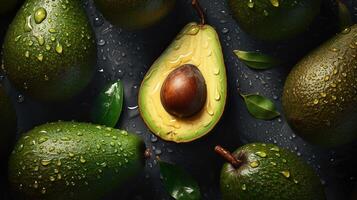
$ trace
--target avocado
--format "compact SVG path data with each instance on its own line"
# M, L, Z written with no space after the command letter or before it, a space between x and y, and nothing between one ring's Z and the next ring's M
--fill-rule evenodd
M6 14L14 9L17 4L18 1L16 0L0 0L0 15L2 15Z
M162 139L178 143L189 142L197 139L205 135L214 128L223 113L225 105L227 93L227 82L226 71L221 47L218 35L214 28L206 24L188 23L173 42L155 62L145 76L139 92L139 106L141 114L145 122L151 131Z
M1 129L0 136L0 158L2 158L11 151L9 151L9 146L12 142L16 135L17 119L15 110L13 106L2 85L0 83L0 125Z
M289 151L272 144L256 143L250 143L239 148L232 154L220 147L216 147L216 151L230 162L224 164L221 171L220 184L223 200L273 200L325 200L324 190L317 175L312 168L296 155ZM236 162L232 162L232 158L236 160Z
M9 181L16 194L21 194L26 199L98 199L114 188L121 186L127 181L142 171L143 167L144 145L143 141L136 136L123 131L92 124L71 122L58 122L42 125L35 128L22 136L18 142L10 158L9 165Z
M112 1L104 0L93 0L96 6L106 19L115 25L131 30L140 29L146 28L156 23L164 17L171 11L175 4L176 0L110 0Z
M9 79L17 88L22 90L35 99L47 102L57 102L70 99L86 87L91 79L96 63L96 52L95 37L80 0L58 0L54 1L42 0L26 0L14 19L9 28L4 43L4 63L3 70L6 72Z
M321 0L244 0L228 0L228 4L233 15L243 30L249 34L261 40L272 41L279 41L291 38L305 31L320 11Z
M351 142L357 138L357 58L357 25L354 25L336 36L312 52L300 61L292 70L285 83L282 101L286 118L296 133L312 144L316 144L329 147L336 146Z

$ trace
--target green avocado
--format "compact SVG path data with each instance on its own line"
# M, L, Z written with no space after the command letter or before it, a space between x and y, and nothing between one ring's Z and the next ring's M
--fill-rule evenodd
M153 133L164 140L179 143L183 143L192 141L202 137L211 131L218 122L224 111L227 93L227 81L226 70L220 41L217 32L212 26L193 23L186 25L173 42L167 49L154 63L144 78L139 93L139 106L141 114L146 124Z
M175 0L94 0L94 2L97 7L102 13L107 20L114 24L124 28L133 30L145 28L152 25L156 23L164 17L171 11L175 4Z
M0 125L1 129L0 134L0 157L3 158L9 151L9 144L11 144L14 137L15 139L17 122L16 113L11 102L4 89L2 85L0 83Z
M242 29L251 35L259 39L269 41L279 41L291 38L305 31L320 11L321 0L228 0L228 3L234 17L237 21Z
M26 199L56 199L60 200L67 199L99 199L108 192L122 185L131 178L136 176L142 171L144 162L144 143L140 138L124 131L101 126L83 123L69 122L58 122L43 125L35 128L21 137L12 153L9 163L9 181L16 194L21 194Z
M26 0L14 19L9 28L4 41L4 64L3 68L10 80L17 88L22 90L32 97L39 100L49 102L55 102L67 100L71 98L84 89L91 79L96 62L96 52L95 37L87 17L80 0L58 0L54 1L42 0Z
M313 144L318 144L324 146L336 146L351 142L357 138L357 36L357 25L354 25L336 36L312 52L300 61L293 69L286 80L284 90L282 101L285 115L292 128L302 137Z
M229 163L224 164L221 173L220 184L223 200L310 200L325 200L324 190L317 175L312 168L296 155L289 151L272 144L252 143L238 148L232 155L241 162L238 168Z
M16 0L0 0L0 15L6 14L14 9L17 4L18 1Z

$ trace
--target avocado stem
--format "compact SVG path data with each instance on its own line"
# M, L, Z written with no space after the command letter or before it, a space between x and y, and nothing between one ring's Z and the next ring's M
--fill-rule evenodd
M215 148L215 152L219 155L221 156L233 166L233 167L238 168L240 167L243 162L235 157L234 155L227 150L222 147L218 145Z
M192 5L195 9L199 16L201 21L200 20L200 25L205 25L205 17L202 7L201 8L200 4L198 0L192 0Z

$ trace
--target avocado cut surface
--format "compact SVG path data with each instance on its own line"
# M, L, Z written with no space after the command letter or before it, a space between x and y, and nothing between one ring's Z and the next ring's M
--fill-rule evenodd
M243 162L237 169L229 163L224 164L221 173L221 180L220 184L221 188L222 196L224 200L259 200L263 199L276 200L325 200L324 191L319 179L312 168L296 155L284 149L272 144L256 143L252 143L238 148L232 155Z
M69 122L58 122L43 125L35 128L21 137L16 146L10 158L9 165L9 180L12 187L17 194L21 194L27 199L100 199L107 192L117 187L121 186L132 177L140 173L143 168L144 144L140 138L127 132L102 126L83 123Z
M357 137L357 35L357 25L355 25L339 34L309 54L295 66L287 78L284 89L283 98L283 105L285 114L292 128L301 136L311 143L318 144L325 146L336 146L354 141Z
M225 105L227 93L227 84L226 71L220 42L217 33L214 28L208 25L199 25L195 23L189 23L181 32L167 49L155 62L145 76L140 89L139 96L139 107L142 116L149 129L162 139L179 143L192 141L203 136L213 129L223 113ZM200 112L188 118L181 118L171 115L167 112L162 104L160 97L160 90L167 76L174 70L185 64L190 64L196 66L201 72L206 84L207 90L207 97L204 105Z
M96 52L95 37L81 2L77 0L70 1L66 0L46 1L48 0L26 0L9 27L4 43L4 64L3 69L6 73L10 81L19 89L25 92L30 96L41 101L56 102L70 99L84 89L91 79L96 62Z

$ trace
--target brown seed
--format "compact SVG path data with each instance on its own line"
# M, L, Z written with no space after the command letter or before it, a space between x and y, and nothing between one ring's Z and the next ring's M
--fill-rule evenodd
M201 110L204 105L206 101L207 95L207 90L205 80L202 74L199 69L195 66L190 64L185 64L176 69L171 72L165 80L161 89L161 102L167 112L173 115L181 118L193 116Z

